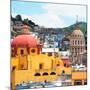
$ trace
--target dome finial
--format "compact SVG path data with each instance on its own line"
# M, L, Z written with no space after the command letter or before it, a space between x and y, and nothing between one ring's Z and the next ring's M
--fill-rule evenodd
M76 15L76 23L78 23L78 15Z
M22 34L30 34L29 28L31 28L27 25L23 25L22 30Z

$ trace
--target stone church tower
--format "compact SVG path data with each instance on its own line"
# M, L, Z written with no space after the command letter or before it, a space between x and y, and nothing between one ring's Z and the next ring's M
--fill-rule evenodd
M79 27L77 27L76 30L73 31L70 36L70 48L71 56L72 64L82 64L82 59L85 52L85 41L83 32L81 31Z

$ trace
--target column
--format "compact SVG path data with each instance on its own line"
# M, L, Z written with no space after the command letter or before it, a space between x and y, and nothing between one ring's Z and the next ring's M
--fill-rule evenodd
M82 85L84 85L84 80L82 80Z

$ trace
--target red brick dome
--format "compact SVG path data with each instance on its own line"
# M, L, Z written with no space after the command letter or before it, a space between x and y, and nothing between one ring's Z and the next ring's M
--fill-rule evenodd
M25 48L29 47L30 48L37 47L37 40L31 35L20 35L16 37L12 40L11 46L14 47L27 47Z

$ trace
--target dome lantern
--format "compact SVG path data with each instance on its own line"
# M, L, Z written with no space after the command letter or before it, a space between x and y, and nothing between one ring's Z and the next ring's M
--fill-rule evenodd
M22 30L22 34L30 34L30 30L29 32L30 27L26 25L23 25Z

